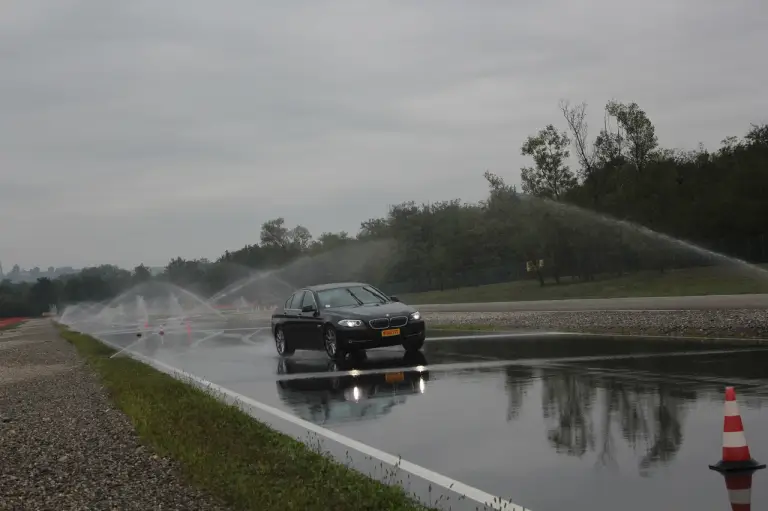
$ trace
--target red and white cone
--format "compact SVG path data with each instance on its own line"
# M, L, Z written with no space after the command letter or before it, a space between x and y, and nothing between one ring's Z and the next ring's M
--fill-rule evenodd
M737 474L728 474L724 475L725 482L732 511L751 511L751 492L753 472Z
M710 465L711 469L721 472L746 471L766 468L765 464L760 464L752 458L747 444L742 421L739 411L734 387L726 387L722 456L721 461L714 465Z

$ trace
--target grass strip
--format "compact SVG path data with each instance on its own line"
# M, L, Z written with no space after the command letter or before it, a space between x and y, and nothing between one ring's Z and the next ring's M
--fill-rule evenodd
M549 280L543 288L534 278L526 280L411 294L402 293L398 295L408 304L468 303L506 301L529 301L563 299L642 297L657 296L693 296L698 295L768 293L768 279L762 278L756 272L730 266L714 266L671 270L664 273L649 271L639 272L617 277L610 275L599 275L596 280L584 282L564 277L559 286ZM768 265L760 265L763 269L768 269Z
M180 462L184 474L190 482L237 509L248 510L352 511L365 510L423 510L427 509L410 499L401 488L383 484L313 451L304 444L265 426L234 406L225 404L203 391L128 357L109 358L113 350L90 336L62 328L61 335L73 345L100 377L114 402L131 419L140 438L159 455L172 458Z

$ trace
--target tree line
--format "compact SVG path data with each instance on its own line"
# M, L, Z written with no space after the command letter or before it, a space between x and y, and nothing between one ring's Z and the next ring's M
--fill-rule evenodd
M752 262L768 262L768 199L768 124L751 125L743 137L727 136L713 152L702 147L692 150L666 149L659 144L652 121L636 103L607 102L593 137L590 132L586 104L560 103L561 117L527 137L519 149L531 162L520 170L521 189L508 184L502 175L487 171L483 174L489 189L487 198L479 203L466 203L456 199L427 204L408 202L390 207L385 216L362 221L358 234L325 232L314 238L305 226L287 226L282 216L263 223L258 241L234 251L225 251L217 260L173 258L159 276L153 276L144 264L128 271L108 264L52 279L43 277L32 283L0 282L0 316L37 315L53 304L107 300L134 285L155 279L176 283L207 297L256 271L279 270L280 282L297 287L329 279L353 277L366 279L398 293L476 285L526 278L538 279L541 285L557 285L565 279L589 280L645 269L660 270L712 262L713 255L692 249L678 239Z

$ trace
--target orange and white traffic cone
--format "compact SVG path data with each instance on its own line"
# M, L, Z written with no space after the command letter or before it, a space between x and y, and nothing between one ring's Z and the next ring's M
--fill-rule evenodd
M734 387L726 387L726 392L724 412L724 422L722 456L721 461L714 465L710 465L711 469L721 472L750 471L764 468L767 466L759 463L752 458L746 440L742 420L739 411Z
M753 471L745 473L733 474L724 474L725 483L732 511L751 511L751 492Z

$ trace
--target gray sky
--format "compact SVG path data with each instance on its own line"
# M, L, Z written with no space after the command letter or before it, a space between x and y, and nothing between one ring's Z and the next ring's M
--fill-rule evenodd
M617 0L462 1L454 0L286 0L239 1L183 0L4 0L0 9L0 260L8 270L15 261L25 266L164 263L172 256L215 258L224 251L258 241L261 222L279 216L306 226L316 235L327 230L356 232L362 220L385 214L388 205L408 200L483 199L486 189L482 174L487 168L517 184L520 166L529 164L518 152L524 137L551 121L563 126L557 107L560 98L588 102L595 133L607 100L635 101L649 113L663 145L673 147L716 146L726 135L744 135L750 124L768 120L768 70L763 61L768 42L768 4L763 0L651 0L629 2Z

